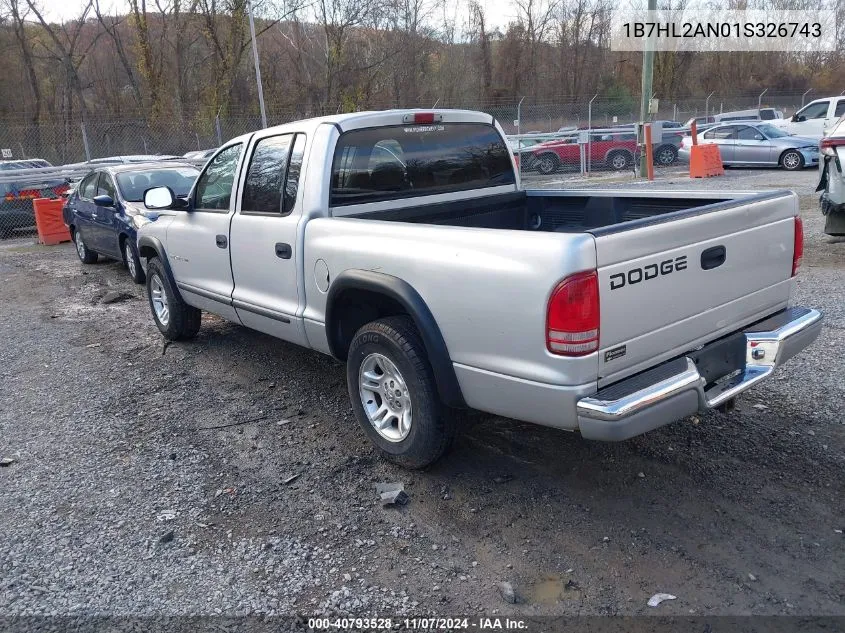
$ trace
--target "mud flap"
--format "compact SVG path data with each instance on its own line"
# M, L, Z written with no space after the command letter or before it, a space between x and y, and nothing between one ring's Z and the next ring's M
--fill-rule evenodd
M826 215L824 231L827 235L836 236L845 236L845 209L838 209L840 210L831 209Z

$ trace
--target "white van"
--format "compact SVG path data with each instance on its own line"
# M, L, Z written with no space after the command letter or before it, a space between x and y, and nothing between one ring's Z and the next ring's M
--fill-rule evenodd
M793 135L821 139L826 133L845 112L845 96L835 96L814 100L802 108L790 118L772 121L771 123Z

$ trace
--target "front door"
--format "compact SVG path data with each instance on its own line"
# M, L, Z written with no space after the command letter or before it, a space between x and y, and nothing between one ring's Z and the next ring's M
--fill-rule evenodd
M92 227L94 235L92 247L102 253L115 257L121 257L115 216L117 212L117 194L111 175L105 172L99 174L96 196L107 195L113 199L113 206L95 206L95 216L92 219Z
M757 164L765 164L773 162L772 155L774 151L773 145L760 131L753 127L749 126L738 126L734 148L734 156L733 160L738 163ZM777 162L777 156L773 159Z
M830 100L813 102L795 114L797 121L792 122L789 127L789 132L798 136L805 136L813 138L822 138L825 128L833 123L829 117L831 106Z
M231 228L231 258L234 281L233 304L242 323L249 327L298 344L306 344L304 330L297 310L304 299L298 295L297 274L302 255L298 249L297 233L301 213L296 204L306 139L303 133L265 136L256 135L250 147L248 168L240 193L240 198Z
M96 219L97 212L97 208L92 199L96 196L98 172L93 172L84 178L78 186L76 198L73 203L75 220L75 228L81 235L85 244L92 250L96 250L96 230L93 223Z
M190 304L217 314L234 321L239 321L231 303L233 283L229 246L229 231L234 205L233 191L243 153L243 143L237 143L223 148L207 164L194 186L187 211L169 211L175 216L167 229L167 254L179 288L185 300Z

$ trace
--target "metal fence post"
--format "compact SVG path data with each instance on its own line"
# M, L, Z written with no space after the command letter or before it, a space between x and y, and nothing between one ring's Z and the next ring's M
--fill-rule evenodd
M763 90L758 97L758 102L757 106L758 114L761 107L761 103L762 97L768 90L768 88L767 88Z
M810 88L802 94L801 101L801 107L803 108L805 100L806 95L814 89Z
M595 99L599 95L596 93L593 98L592 97L588 103L588 129L587 158L587 173L591 172L591 160L592 128L592 104Z
M706 120L709 115L709 103L710 99L715 92L716 91L712 91L707 97L705 103L705 122L707 121Z
M82 137L86 159L86 161L90 161L91 159L90 151L89 146L87 135L86 127L84 121L79 125L81 125Z
M215 118L215 124L218 146L223 144L221 127L219 114L217 114Z

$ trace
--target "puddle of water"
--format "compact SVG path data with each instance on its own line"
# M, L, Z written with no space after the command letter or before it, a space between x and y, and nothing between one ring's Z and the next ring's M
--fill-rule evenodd
M538 604L550 606L562 601L580 600L582 595L580 588L577 584L570 580L565 580L557 575L548 575L535 582L534 584L527 588L526 595L527 601L532 604Z

